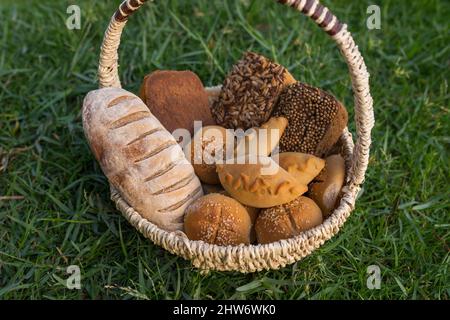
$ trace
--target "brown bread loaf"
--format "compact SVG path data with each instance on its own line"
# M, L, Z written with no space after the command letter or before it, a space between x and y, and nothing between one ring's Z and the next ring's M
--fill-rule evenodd
M186 129L190 131L191 135L194 133L194 121L202 121L202 126L213 125L214 121L209 108L208 95L199 77L194 73L190 71L156 71L146 76L141 87L140 96L150 110L171 134L177 129Z

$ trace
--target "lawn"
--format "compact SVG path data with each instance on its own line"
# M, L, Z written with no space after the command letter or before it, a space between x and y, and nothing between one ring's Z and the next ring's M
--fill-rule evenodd
M449 158L450 128L448 83L450 74L450 3L446 1L361 1L331 0L323 1L351 30L368 66L376 116L370 165L356 209L338 235L304 260L280 270L248 274L213 272L202 274L185 261L152 244L129 225L110 201L107 181L91 154L83 134L80 113L83 97L97 86L96 72L102 35L119 1L7 1L1 0L0 8L0 299L350 299L448 299L450 295L450 189ZM300 80L330 91L346 104L353 119L353 101L347 68L334 42L313 23L296 12L269 0L206 0L184 1L169 0L148 5L131 18L125 30L120 53L120 72L124 88L137 92L143 76L156 69L194 70L207 86L221 83L227 71L245 50L257 51L285 65ZM81 30L68 30L65 25L67 5L77 3L81 9ZM381 6L381 30L367 30L367 6L376 3ZM81 290L69 290L65 284L68 265L79 265L81 272ZM370 264L379 266L382 276L380 290L369 290L366 284ZM349 130L355 132L353 120Z

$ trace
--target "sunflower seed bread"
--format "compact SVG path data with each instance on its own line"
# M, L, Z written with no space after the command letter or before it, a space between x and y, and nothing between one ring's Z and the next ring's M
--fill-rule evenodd
M285 86L292 84L296 81L286 68L254 52L246 52L243 57L232 69L224 81L221 92L211 108L211 112L216 123L227 128L240 129L248 129L252 127L258 127L269 119L280 94Z
M120 193L126 202L130 205L142 216L159 227L168 231L183 230L184 211L188 205L203 194L200 182L178 143L149 110L139 97L125 90L117 88L103 88L89 93L84 100L82 115L84 131L92 151L109 181Z

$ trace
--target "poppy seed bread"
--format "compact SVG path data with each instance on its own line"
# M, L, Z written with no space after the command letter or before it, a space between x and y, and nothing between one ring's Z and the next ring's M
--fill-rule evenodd
M316 88L300 82L298 82L287 87L281 94L273 115L286 117L289 124L280 141L280 152L298 152L312 154L321 157L336 144L343 131L347 125L348 119L348 114L344 106L331 95L323 90Z

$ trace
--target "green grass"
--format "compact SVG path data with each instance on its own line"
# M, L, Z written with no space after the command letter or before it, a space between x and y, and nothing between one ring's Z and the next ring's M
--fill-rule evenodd
M450 295L450 262L449 115L450 37L449 28L450 4L445 1L378 1L382 11L382 29L370 31L365 27L366 9L372 1L324 1L350 28L371 72L371 83L377 122L373 132L373 146L364 189L356 208L339 235L304 260L281 270L248 274L212 272L203 276L187 262L168 253L144 238L125 221L109 199L107 182L90 152L82 131L80 111L84 95L97 86L96 71L102 35L119 1L76 1L82 9L82 30L70 31L65 28L67 1L2 1L0 8L0 260L0 299L178 299L253 299L348 299L448 299ZM125 30L120 55L122 81L125 88L136 92L143 77L154 69L190 69L198 73L206 85L219 84L232 64L248 49L259 52L287 66L298 79L329 90L345 103L353 117L351 86L347 68L334 43L310 21L293 11L269 1L170 0L148 5L130 20ZM71 264L79 265L82 273L82 290L69 290L64 286L65 270ZM381 290L370 290L366 288L367 266L380 265L382 276Z

